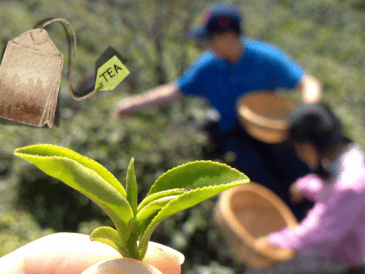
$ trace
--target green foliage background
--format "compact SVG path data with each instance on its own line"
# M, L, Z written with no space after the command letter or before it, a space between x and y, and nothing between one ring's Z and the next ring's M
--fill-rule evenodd
M78 85L82 80L93 78L95 62L107 46L112 46L128 60L124 63L131 73L115 91L100 91L91 98L79 103L70 98L67 88L68 47L66 33L58 22L46 27L51 38L63 54L65 59L58 106L59 125L51 129L26 126L0 119L0 257L26 243L47 234L58 231L76 231L89 234L96 226L111 224L106 215L85 197L58 181L45 175L33 166L12 156L14 149L23 146L42 143L54 144L67 147L99 162L111 171L119 180L124 181L129 160L134 156L140 201L146 194L150 186L163 172L180 164L207 157L203 152L210 149L209 137L200 129L209 109L204 101L196 98L187 98L170 106L157 109L149 109L113 122L110 116L119 99L142 93L160 84L171 82L203 51L204 45L187 38L185 34L187 30L198 24L202 13L213 1L141 0L76 0L68 2L51 0L23 0L12 1L0 0L0 46L5 47L8 41L34 27L36 23L46 18L63 18L71 22L76 31L78 42L75 67L73 75L73 86L83 90L89 83ZM324 89L324 102L328 103L343 122L348 136L364 147L365 140L362 136L365 124L363 112L365 104L364 90L365 54L365 3L360 0L309 0L305 1L285 0L234 1L244 13L245 32L249 37L266 41L278 46L303 65L307 72L319 79ZM240 273L243 268L228 254L222 251L219 235L211 220L216 197L206 202L165 221L156 231L152 240L166 244L183 252L187 258L182 273L202 273L207 269L213 273ZM290 91L289 96L300 99L298 95Z

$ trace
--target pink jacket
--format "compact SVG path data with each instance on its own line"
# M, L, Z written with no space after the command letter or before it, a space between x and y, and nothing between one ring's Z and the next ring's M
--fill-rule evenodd
M299 252L314 252L320 254L329 254L332 260L339 263L344 263L352 265L363 265L365 254L365 169L364 156L358 146L352 144L351 148L345 153L340 158L337 162L337 174L335 178L328 181L324 181L315 174L310 174L296 181L296 185L300 192L315 201L314 207L308 213L305 219L294 229L286 228L270 235L270 241L284 247L291 248Z

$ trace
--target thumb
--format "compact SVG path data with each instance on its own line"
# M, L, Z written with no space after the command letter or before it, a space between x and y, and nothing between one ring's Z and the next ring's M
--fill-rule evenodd
M0 273L25 274L35 273L40 274L52 273L55 274L66 274L81 273L90 266L106 259L121 258L120 254L110 246L97 242L90 241L89 236L75 233L55 233L41 238L27 244L1 258L0 259Z
M68 274L81 273L90 267L102 261L109 260L122 259L121 255L113 248L105 244L90 240L88 235L73 233L55 233L36 240L28 244L1 258L0 259L0 273L27 274L33 273L42 274L50 273L57 274ZM162 272L156 272L156 268L164 273L172 273L181 274L181 269L180 265L183 263L184 258L182 254L176 251L174 252L164 251L159 249L156 251L156 243L150 242L144 261L150 265L144 264L145 270L151 269L157 274ZM104 266L119 266L119 262L111 262ZM129 274L135 272L125 272ZM160 253L156 252L160 250ZM111 274L112 272L106 272Z

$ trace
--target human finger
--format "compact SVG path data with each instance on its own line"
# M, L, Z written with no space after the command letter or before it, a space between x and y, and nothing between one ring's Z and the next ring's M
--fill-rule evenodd
M164 274L160 270L148 264L145 264L140 261L127 258L123 259L115 259L102 261L98 263L93 265L83 272L81 274L117 274L121 273L130 274L134 273L145 274Z
M90 240L88 235L73 233L56 233L39 239L28 244L1 258L0 259L0 273L23 274L35 273L40 274L46 273L63 274L80 274L92 265L104 260L121 258L121 255L116 250L109 246L99 242ZM152 244L147 251L145 261L149 264L149 258L154 259L155 255L149 253L154 252L154 248ZM170 262L173 267L180 267L179 263L179 258L175 255L171 255L175 259Z
M72 233L56 233L41 238L29 243L24 246L5 256L0 259L0 273L25 274L35 273L40 274L51 273L58 274L62 273L67 274L79 274L90 266L102 260L113 258L121 258L120 254L115 250L109 246L98 242L91 242L88 235Z
M290 188L290 198L292 203L297 204L303 201L305 197L303 196L305 195L301 194L295 185L294 183Z
M119 107L116 107L111 117L114 121L115 120L119 118L123 115L124 115L124 116L133 114L133 112L131 108L129 107L123 107L117 106Z
M120 116L120 109L119 108L115 108L115 109L112 115L111 116L112 120L116 120L116 119L120 118L121 114Z
M279 244L274 243L270 241L270 237L268 235L267 237L263 237L258 239L256 242L256 248L259 250L264 252L265 253L269 253L274 254L275 252L276 256L278 256L282 258L290 258L293 256L294 252L294 250L280 246Z

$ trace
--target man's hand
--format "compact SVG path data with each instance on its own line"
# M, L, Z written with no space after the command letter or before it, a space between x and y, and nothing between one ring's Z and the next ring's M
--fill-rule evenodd
M124 115L129 115L144 108L148 107L157 106L161 106L166 105L181 99L183 95L175 83L171 83L173 84L169 84L162 86L158 87L155 89L150 91L145 94L136 96L135 97L126 99L119 102L117 107L111 117L114 120Z
M320 84L318 80L312 76L310 75L304 75L301 80L299 84L297 85L296 89L300 92L305 103L315 103L320 101L322 97L322 89Z
M5 274L46 274L50 273L55 274L82 274L87 268L90 273L105 273L98 271L104 269L101 267L92 267L97 263L107 260L106 264L113 264L116 270L118 269L118 262L121 256L115 249L105 244L95 241L91 241L88 235L73 233L57 233L43 237L25 245L0 259L0 273ZM181 273L181 265L183 261L183 255L177 251L169 252L162 250L150 242L144 261L154 268L155 273Z
M119 102L116 108L115 108L113 113L111 117L114 121L115 120L119 118L123 115L130 115L134 113L135 111L135 107L127 102L129 101L127 100L123 100Z

